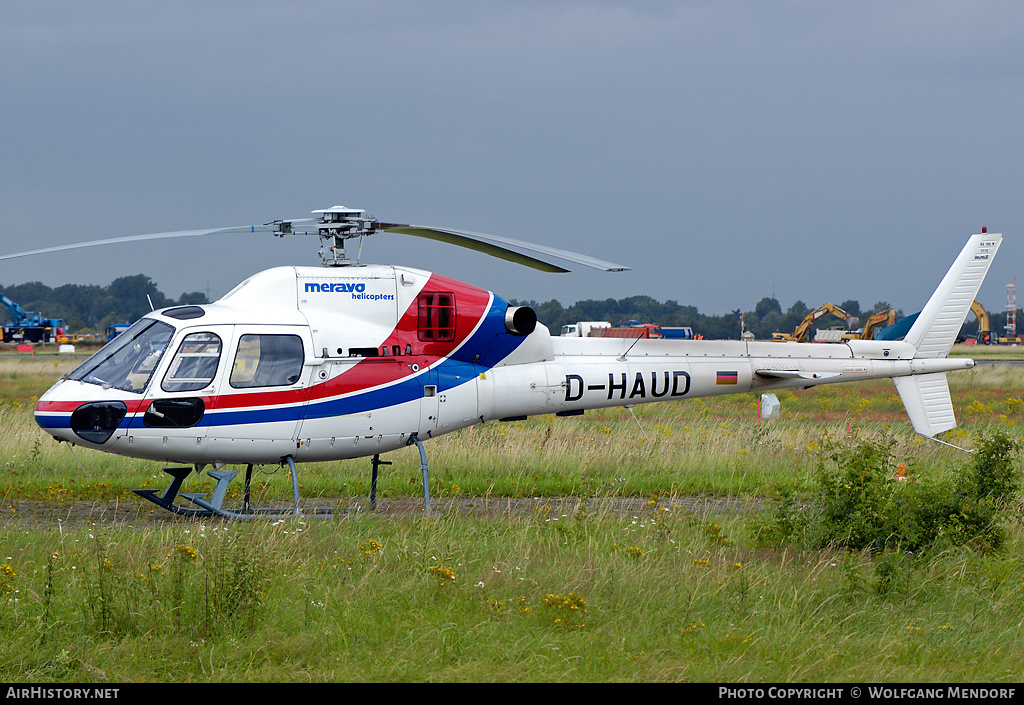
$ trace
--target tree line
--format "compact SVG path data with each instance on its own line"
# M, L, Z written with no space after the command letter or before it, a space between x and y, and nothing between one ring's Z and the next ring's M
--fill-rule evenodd
M36 282L5 286L0 283L0 292L27 311L37 313L46 318L64 320L67 330L72 332L103 331L110 323L133 322L149 311L175 305L208 303L207 296L201 292L185 292L175 300L162 293L148 276L140 274L118 278L106 286L70 284L52 287ZM10 312L0 307L0 315L5 323L11 320Z
M740 339L741 330L750 331L756 339L770 339L774 332L791 333L813 309L802 301L797 301L785 311L775 297L763 297L749 312L737 309L721 315L701 314L695 306L682 305L673 300L661 302L649 296L638 295L621 299L581 300L565 308L557 299L544 302L511 300L512 304L529 306L536 311L539 320L557 336L563 325L580 321L608 321L613 324L634 320L669 327L689 327L707 339ZM139 274L118 278L107 286L70 284L52 287L36 282L0 287L0 291L27 311L38 313L47 318L64 319L69 331L101 331L112 322L133 322L151 310L176 305L209 303L204 292L185 292L175 300L162 293L148 276ZM838 303L839 308L863 323L872 314L893 308L887 301L880 301L864 310L856 299ZM1005 312L989 312L992 330L1002 332L1006 317ZM846 322L827 314L816 323L817 328L844 326ZM970 334L977 330L977 321L970 314L963 331ZM902 310L895 310L897 320L904 316ZM1024 316L1018 316L1024 326Z
M608 321L614 325L632 320L658 324L663 327L689 327L706 339L740 339L742 331L748 331L757 339L770 339L774 332L791 333L813 309L802 301L797 301L784 312L779 301L773 297L764 297L749 311L738 309L722 315L701 314L696 307L680 304L673 300L660 302L648 296L632 296L624 299L584 300L565 308L556 300L540 303L533 301L512 303L529 306L537 312L539 321L544 323L556 336L563 325L579 321ZM875 312L888 310L891 306L884 300L863 311L858 301L848 300L838 306L861 323ZM847 321L828 315L819 320L817 327L846 326ZM896 311L897 319L903 317L902 311Z
M785 311L776 297L764 297L749 311L737 309L723 315L708 315L700 313L696 307L684 305L672 300L660 302L648 296L633 296L622 299L582 300L566 308L556 300L540 303L533 301L510 301L516 305L528 305L537 312L539 321L547 326L553 335L558 335L563 325L580 321L607 321L613 324L634 320L646 323L656 323L663 327L691 327L695 334L703 335L704 339L741 339L741 330L748 331L758 340L769 340L775 332L792 333L808 314L815 310L799 299ZM856 320L850 328L855 330L863 326L869 316L893 308L896 322L904 317L903 310L895 309L888 301L879 301L866 309L856 300L845 300L837 306ZM848 322L826 313L815 323L815 328L845 327ZM991 330L1002 333L1006 320L1006 312L989 312ZM978 321L969 313L962 332L969 335L978 331ZM1024 316L1018 308L1018 319L1024 326Z

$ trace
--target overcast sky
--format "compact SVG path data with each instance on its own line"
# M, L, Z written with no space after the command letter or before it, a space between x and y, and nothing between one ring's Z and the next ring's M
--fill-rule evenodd
M785 309L801 299L810 307L857 298L865 308L883 299L909 314L919 310L969 236L984 226L1007 237L978 299L993 313L1005 308L1007 282L1020 277L1024 301L1024 3L1013 0L844 2L743 0L654 2L429 0L184 2L0 0L0 210L0 253L148 232L262 223L341 203L385 220L457 228L543 243L626 264L631 272L546 274L452 247L399 235L379 235L365 242L363 260L416 266L484 286L507 298L562 301L644 294L696 306L706 314L748 309L773 293ZM200 289L218 297L250 274L276 264L318 264L314 240L235 236L126 245L0 262L0 283L101 283L126 274L146 273L169 296Z

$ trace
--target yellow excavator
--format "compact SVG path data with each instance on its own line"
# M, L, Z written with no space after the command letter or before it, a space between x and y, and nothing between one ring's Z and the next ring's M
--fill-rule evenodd
M891 307L890 309L876 313L868 317L860 333L852 332L842 336L842 340L873 340L876 329L884 328L895 324L895 312Z
M772 341L786 341L805 342L812 329L813 325L824 315L831 314L841 319L845 323L850 319L850 315L840 307L827 303L808 314L795 329L793 334L781 333L773 333ZM870 340L874 338L875 330L895 324L895 310L891 309L874 314L868 318L861 332L848 332L841 335L840 340Z
M978 330L975 337L978 344L990 344L993 342L989 316L987 312L977 300L973 300L970 309L975 316L978 324Z
M1020 336L1008 337L1000 337L993 334L990 324L990 318L988 313L978 301L974 299L970 307L971 312L975 315L978 323L978 331L974 337L978 344L1021 344L1022 340Z
M772 334L772 341L786 341L805 342L812 327L818 319L827 314L831 314L843 320L844 324L850 318L849 314L839 307L828 303L826 303L808 314L795 329L793 334L781 333L777 332Z

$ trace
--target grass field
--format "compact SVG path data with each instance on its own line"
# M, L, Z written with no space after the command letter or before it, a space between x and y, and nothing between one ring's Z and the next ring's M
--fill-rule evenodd
M687 501L694 496L765 502L784 496L814 504L816 479L828 454L867 442L888 444L893 476L901 462L916 487L938 486L967 472L970 455L913 436L891 382L862 383L780 394L781 419L758 423L752 394L647 406L564 419L549 417L474 427L428 443L432 494L440 504L462 498L532 498L528 511L384 515L356 511L333 518L244 523L171 519L138 523L25 521L25 502L60 517L62 507L141 502L129 489L166 484L159 466L56 444L37 428L30 417L35 398L75 363L68 358L0 359L0 496L4 517L0 527L0 679L9 682L474 681L1020 682L1024 677L1024 512L1019 499L999 509L1006 543L953 542L915 553L767 542L760 530L771 511L705 511ZM1017 440L1024 436L1024 367L985 365L949 377L961 426L945 439L968 448L996 429ZM370 484L366 460L300 466L303 497L365 507ZM377 491L383 499L414 501L421 496L419 459L414 449L392 454ZM265 500L290 497L287 474L268 467L256 489ZM592 500L566 510L566 496ZM634 499L628 512L613 500Z
M949 357L968 357L979 360L1024 361L1024 346L1012 345L961 345L954 345Z

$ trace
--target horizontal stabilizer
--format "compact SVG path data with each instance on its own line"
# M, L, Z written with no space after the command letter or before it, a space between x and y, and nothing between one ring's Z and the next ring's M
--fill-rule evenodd
M956 421L946 376L944 372L898 377L893 380L915 431L923 436L932 437L942 432L956 427Z

